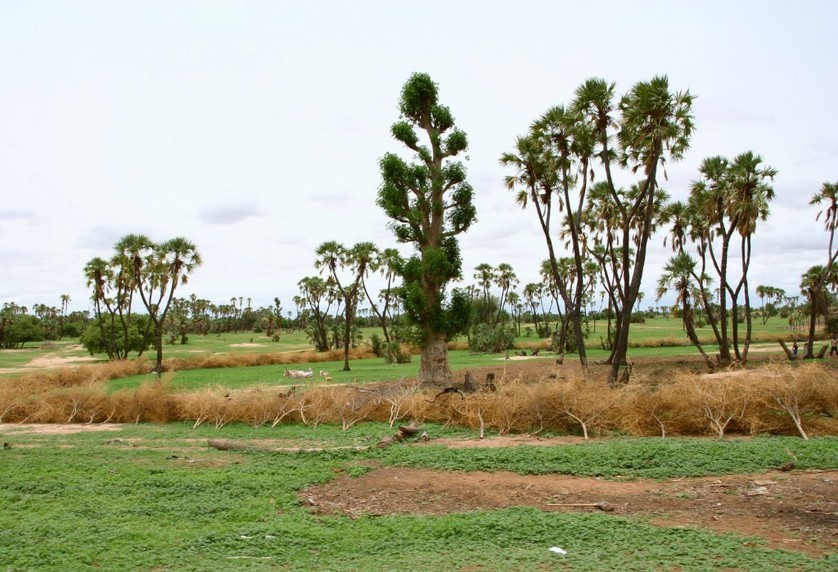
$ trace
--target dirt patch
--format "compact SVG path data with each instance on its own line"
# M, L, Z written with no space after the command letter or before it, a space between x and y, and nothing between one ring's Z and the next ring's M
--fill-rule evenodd
M73 434L85 432L114 431L120 431L123 427L119 424L87 424L83 425L79 424L4 424L0 423L0 434L49 434L53 435L58 434Z
M27 367L38 368L46 368L66 366L66 365L81 362L99 361L96 357L90 356L81 356L63 357L53 353L33 359L27 364Z
M24 367L0 368L0 375L25 372L34 369L40 369L60 367L87 362L95 362L100 361L96 357L90 356L69 356L65 357L61 356L56 353L52 353L31 359ZM2 351L5 353L27 353L32 350L27 349L17 350L11 349ZM73 349L77 349L75 345Z
M257 343L239 343L235 344L230 344L230 347L263 347L267 344Z
M609 514L646 516L659 526L704 528L717 532L732 532L747 536L764 538L772 547L795 550L818 556L833 552L838 546L838 471L821 471L681 479L662 481L642 480L623 482L559 475L524 476L506 472L445 473L436 471L405 468L381 468L357 478L342 476L327 484L310 487L300 493L301 502L317 514L343 513L352 516L362 515L421 514L431 515L519 506L532 506L547 511L601 511L593 504L606 501Z

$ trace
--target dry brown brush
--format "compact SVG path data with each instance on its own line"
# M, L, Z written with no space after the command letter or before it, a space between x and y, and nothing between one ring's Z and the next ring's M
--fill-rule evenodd
M215 385L195 391L172 390L165 375L161 382L149 381L138 388L107 393L106 381L118 373L146 371L147 362L120 362L106 366L85 366L0 380L0 422L78 423L190 421L195 427L206 423L218 428L236 421L254 426L302 423L313 427L323 423L339 424L345 431L364 420L390 424L411 420L472 428L482 436L488 431L499 433L577 433L586 438L613 432L636 436L711 435L721 439L729 434L796 434L807 439L811 434L838 434L838 376L826 364L777 362L753 369L743 369L704 374L679 371L646 379L637 371L629 384L615 388L580 374L530 378L500 374L494 384L471 393L453 392L439 394L421 389L413 379L357 386L325 386L307 383L293 388L264 386L232 391Z

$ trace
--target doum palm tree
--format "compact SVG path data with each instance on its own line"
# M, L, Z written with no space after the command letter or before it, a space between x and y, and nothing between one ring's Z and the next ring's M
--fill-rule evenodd
M696 261L686 253L681 252L668 260L659 279L656 294L656 300L659 301L669 291L675 291L675 305L680 304L683 323L688 337L702 355L709 368L713 370L715 366L714 362L704 350L696 332L694 322L694 311L692 301L692 294L693 286L692 281L695 271Z

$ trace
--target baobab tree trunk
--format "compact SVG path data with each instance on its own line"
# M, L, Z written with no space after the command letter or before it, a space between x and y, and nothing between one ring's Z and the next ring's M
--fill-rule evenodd
M437 333L429 333L421 351L419 379L423 385L430 385L442 387L447 387L451 385L451 375L448 355L447 340L445 336Z

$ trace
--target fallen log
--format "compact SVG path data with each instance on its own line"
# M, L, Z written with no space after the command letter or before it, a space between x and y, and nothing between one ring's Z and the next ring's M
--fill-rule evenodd
M376 445L377 448L382 448L405 440L412 437L416 437L417 433L422 430L422 426L417 426L412 423L406 426L400 426L398 432L393 435L388 435L381 438ZM430 439L426 430L414 440L419 441L424 441Z
M788 360L793 361L797 359L797 357L793 352L787 345L784 340L778 340L779 343L786 355Z

